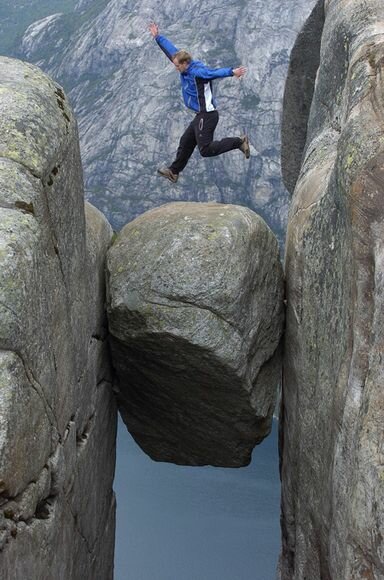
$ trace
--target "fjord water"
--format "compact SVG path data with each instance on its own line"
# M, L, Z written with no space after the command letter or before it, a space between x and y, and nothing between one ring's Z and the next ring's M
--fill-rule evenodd
M117 514L115 568L115 580L274 580L280 542L279 518L280 508L280 486L278 470L277 427L276 421L270 436L260 445L255 448L251 465L240 469L182 467L152 461L137 446L120 420L118 433L117 464L114 486L117 499Z

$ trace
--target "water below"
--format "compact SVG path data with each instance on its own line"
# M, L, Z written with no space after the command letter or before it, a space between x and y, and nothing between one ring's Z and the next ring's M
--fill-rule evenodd
M278 473L277 423L268 439L254 449L251 466L239 469L182 467L152 461L141 451L120 420L118 432L117 465L114 487L117 499L117 518L115 564L115 580L274 580L280 542L279 517L280 511L280 485Z

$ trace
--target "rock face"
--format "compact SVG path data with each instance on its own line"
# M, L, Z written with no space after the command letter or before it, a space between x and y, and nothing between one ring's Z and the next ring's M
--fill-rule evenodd
M283 91L291 46L316 0L271 0L265 2L250 0L224 0L206 1L203 10L198 0L174 2L161 0L104 0L77 3L71 14L67 14L69 1L56 1L45 19L30 24L21 41L18 56L38 64L62 84L69 93L78 117L88 199L103 211L116 229L120 229L127 221L152 208L171 201L214 201L248 206L262 216L282 240L285 234L289 197L282 183L280 173L280 127ZM159 22L161 30L180 48L189 48L194 56L214 66L246 65L249 71L242 81L227 79L215 83L221 119L217 131L217 136L238 135L247 129L252 145L251 158L247 162L239 151L213 159L203 159L196 151L175 188L155 174L158 166L172 161L182 132L194 115L182 105L178 74L148 33L148 23L154 19Z
M293 194L300 170L302 161L302 157L307 135L307 126L310 108L312 100L317 71L319 66L321 37L324 24L324 0L319 0L297 38L291 53L289 66L284 95L282 121L282 146L281 150L282 164L282 172L284 183L288 191Z
M282 509L283 539L280 579L345 580L378 579L384 577L384 479L383 458L384 425L383 364L384 327L383 312L384 257L383 204L384 172L384 5L382 0L329 0L324 3L325 18L319 67L308 124L308 130L302 165L292 202L287 237L286 260L287 294L288 300L281 443L283 492Z
M107 262L109 323L113 361L118 377L118 398L121 412L129 430L143 450L156 460L192 465L239 466L249 464L252 448L269 433L280 373L280 355L277 350L283 324L282 273L276 239L261 218L244 207L216 204L175 203L147 212L124 227L108 254Z
M103 261L111 238L111 228L99 211L88 205L85 218L81 167L76 123L63 90L35 67L12 59L1 58L0 107L0 569L3 580L34 578L81 579L112 578L115 504L113 488L116 411L111 392L109 362L105 341Z

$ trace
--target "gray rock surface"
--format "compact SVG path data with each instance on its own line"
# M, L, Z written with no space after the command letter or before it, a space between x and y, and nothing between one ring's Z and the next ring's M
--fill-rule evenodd
M130 219L149 209L169 201L214 201L248 206L262 216L282 240L285 232L289 198L280 177L280 127L283 91L290 50L301 26L316 0L271 0L267 2L247 0L205 2L203 10L198 0L174 2L159 0L121 0L99 1L79 2L71 15L67 13L67 2L60 6L56 3L49 17L31 24L25 32L20 47L20 56L38 64L61 83L69 93L78 118L87 197L107 215L115 229L119 229ZM172 161L181 134L193 116L182 104L178 75L148 33L148 23L157 19L162 30L179 47L189 48L195 56L214 66L246 65L249 71L242 81L227 79L215 82L221 118L217 132L217 136L240 135L245 128L249 133L252 145L251 158L247 162L239 152L232 152L215 159L204 159L196 152L175 188L155 174L158 166Z
M290 55L290 60L284 93L282 120L282 142L281 146L282 172L284 183L288 191L293 194L302 163L302 156L306 141L308 121L313 94L317 71L319 66L321 37L324 24L324 0L319 0L299 34Z
M280 354L277 350L283 323L283 278L276 238L262 219L250 210L239 206L179 202L148 211L124 227L108 253L107 262L108 309L112 356L118 379L117 386L120 411L129 430L141 447L154 459L189 465L212 465L238 467L249 463L252 449L270 432L280 373Z
M114 497L112 489L116 418L105 338L103 261L112 236L111 227L95 208L88 207L85 221L82 174L76 121L61 88L35 67L12 59L1 58L0 103L0 571L3 580L24 580L28 578L83 579L112 578L114 538Z
M288 299L282 423L282 510L283 544L279 578L286 580L355 580L384 578L384 523L383 448L384 436L383 359L383 291L384 269L383 257L384 111L384 3L380 0L327 0L325 4L325 23L322 37L320 62L311 109L303 163L292 202L287 238L286 269Z

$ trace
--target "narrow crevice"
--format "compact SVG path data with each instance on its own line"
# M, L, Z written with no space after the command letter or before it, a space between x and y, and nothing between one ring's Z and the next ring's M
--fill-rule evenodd
M43 185L47 185L50 187L52 186L54 182L54 178L58 175L60 166L59 164L55 166L54 166L50 173L49 172L48 177L43 180L42 179Z
M89 418L83 431L81 434L77 434L76 440L77 448L82 447L86 444L88 440L93 427L94 422L96 414L95 411Z
M23 517L23 514L17 512L17 499L10 501L15 502L3 510L3 514L4 518L8 523L7 529L3 531L8 531L8 536L15 538L17 534L17 525L21 523L25 524L26 526L30 526L37 520L46 520L51 517L54 505L57 500L57 495L49 495L37 502L35 511L33 515L28 517ZM0 546L0 553L2 548ZM6 539L5 543L7 543Z
M66 288L66 280L63 266L59 249L59 245L57 237L55 232L53 228L53 222L49 204L48 196L45 188L43 183L43 193L45 201L46 209L48 216L49 229L51 236L52 244L56 255L58 259L60 269L64 285Z
M108 338L108 332L105 328L104 332L92 334L91 339L95 340L99 342L106 342L106 341Z
M1 509L3 518L2 535L0 542L0 553L12 539L16 538L19 530L18 526L22 524L29 527L39 520L46 520L51 517L55 502L57 501L57 495L51 492L46 495L37 501L33 514L23 513L23 503L25 495L28 491L29 487L38 483L32 480L26 487L26 488L15 497L9 497L1 504Z
M62 90L58 88L55 92L57 98L56 99L57 104L65 120L67 135L69 132L69 124L71 123L71 119L69 115L68 115L66 111L65 100L65 96Z
M87 372L87 369L84 369L82 373L80 375L77 380L77 384L80 385L85 376Z
M109 385L112 389L113 383L113 381L105 378L103 378L97 383L96 388L97 389L104 385Z
M38 381L34 375L33 371L27 366L20 353L16 352L17 356L21 359L28 379L31 385L40 397L45 405L46 411L48 408L49 412L48 415L51 423L56 427L57 432L59 432L58 421L53 408L47 400L45 396L43 387Z
M6 304L2 301L0 301L0 306L12 313L16 320L20 321L20 318L16 311L12 309L9 305Z
M87 550L89 554L92 554L97 541L96 540L94 546L90 546L89 540L84 534L79 524L79 516L73 512L72 507L69 501L65 498L66 503L73 520L75 529L76 531L84 542Z
M0 347L0 351L13 353L19 358L22 363L26 375L29 382L31 386L38 395L42 401L46 412L51 424L55 426L57 432L59 432L58 425L58 421L54 411L52 407L47 400L45 396L44 390L42 386L39 382L34 375L33 371L29 368L24 359L22 355L19 351L6 348Z
M0 507L4 517L9 523L8 527L4 530L7 534L8 538L0 546L0 553L10 537L16 537L16 533L11 533L17 529L12 524L16 525L22 522L28 526L37 520L46 520L50 518L56 501L58 500L59 495L64 497L63 490L56 490L53 484L54 480L55 468L49 465L62 445L60 441L54 451L47 460L39 475L28 483L23 490L14 497L9 494L6 488L6 484L2 479L0 482ZM37 501L33 515L23 514L22 507L25 497L31 487L39 484L45 470L50 480L50 488L48 492ZM75 415L73 415L67 425L66 432L68 434L74 423ZM90 429L89 424L93 419L93 415L86 426ZM84 434L88 437L88 432Z
M58 246L58 242L56 237L53 233L53 246L56 257L57 256L62 277L64 285L66 285L66 283L64 271L60 253Z
M0 201L0 207L4 209L7 209L15 211L19 210L23 213L27 213L32 215L35 216L34 208L32 202L29 203L24 201L18 200L16 200L16 201L12 203L4 201Z
M61 100L65 101L66 99L64 91L60 88L62 87L57 86L55 92L55 93Z
M28 203L24 201L20 201L18 200L16 201L15 202L15 207L20 210L24 213L28 213L34 216L35 215L33 203L32 202Z
M54 348L52 348L51 352L52 352L54 367L55 372L57 372L58 368L57 366L57 362L56 353Z
M57 500L57 496L51 495L45 498L38 502L35 513L31 520L32 521L33 519L44 520L48 519L51 515L54 504ZM28 524L28 520L26 523Z
M219 319L227 325L231 327L236 333L240 335L239 331L233 323L227 320L218 312L212 308L208 307L209 306L198 305L195 303L184 298L175 298L165 295L159 294L159 296L164 298L168 301L176 304L163 303L149 300L145 298L145 302L156 306L160 306L172 308L196 308L197 310L201 310L209 312Z
M53 248L59 260L59 264L65 286L66 282L63 265L61 259L58 241L52 226L53 223L47 193L45 189L46 183L45 185L43 176L35 171L30 167L19 160L16 160L11 157L5 155L1 155L0 159L5 159L23 167L28 173L40 181L42 185L42 190L46 204L46 210L48 215ZM0 202L0 207L4 207L6 209L17 209L31 214L36 217L35 211L32 203L28 203L21 201L16 201L14 206L5 202ZM53 180L52 175L55 176L57 175L61 166L59 163L56 163L48 177L49 185L53 185ZM63 152L63 159L67 153Z
M2 481L4 480L0 481L1 488L2 490L0 494L0 508L7 503L10 499L10 495L7 489L6 490L6 485L4 481Z
M4 155L0 155L0 159L5 159L23 167L29 173L34 177L38 179L39 180L41 180L42 176L34 170L31 167L19 160L16 160L10 156Z

